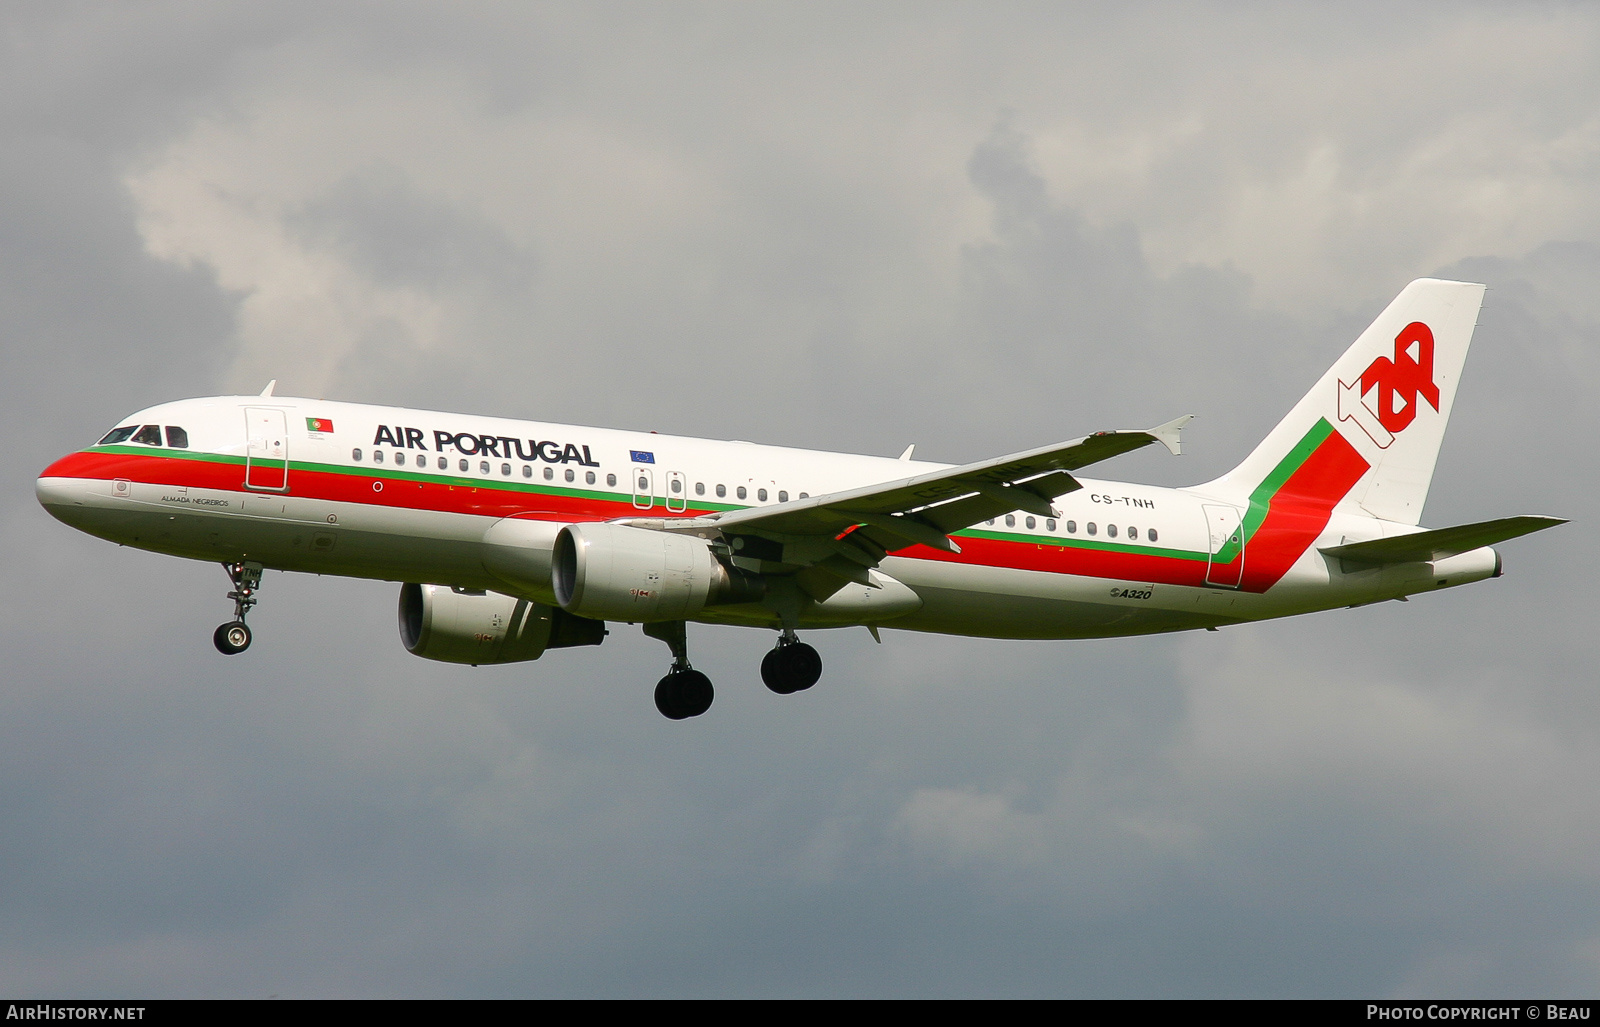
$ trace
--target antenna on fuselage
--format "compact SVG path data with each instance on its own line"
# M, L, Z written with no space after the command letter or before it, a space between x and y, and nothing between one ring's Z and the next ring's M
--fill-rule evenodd
M272 379L259 394L261 397L269 397L273 395L275 387L277 383L277 379Z

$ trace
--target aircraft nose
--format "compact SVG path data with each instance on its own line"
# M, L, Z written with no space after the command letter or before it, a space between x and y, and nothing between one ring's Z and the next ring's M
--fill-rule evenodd
M88 498L88 485L80 478L73 475L70 467L74 456L68 456L54 462L42 472L36 481L35 489L37 499L46 510L57 516L70 508L85 506Z
M46 510L55 513L58 509L84 505L84 488L82 484L72 479L43 475L37 479L35 488L37 499Z

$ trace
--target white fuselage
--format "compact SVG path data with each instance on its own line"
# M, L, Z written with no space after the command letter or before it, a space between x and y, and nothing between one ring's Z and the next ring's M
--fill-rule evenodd
M220 562L249 560L268 568L487 589L551 605L556 599L536 570L540 541L568 523L681 517L767 505L910 477L945 465L597 428L269 396L195 399L152 407L121 423L183 430L109 441L57 460L38 480L39 500L60 520L102 538L176 556ZM801 616L802 627L861 623L954 634L1019 638L1099 637L1191 629L1390 599L1491 576L1498 560L1488 547L1434 562L1343 566L1318 548L1417 531L1413 526L1381 521L1334 496L1321 511L1262 498L1080 478L1083 487L1056 500L1054 518L1017 511L955 533L959 555L917 545L889 554L879 569L915 595L875 604L876 588L810 606ZM709 607L694 620L780 627L779 614L766 603ZM496 525L512 525L535 560L512 575L496 568Z

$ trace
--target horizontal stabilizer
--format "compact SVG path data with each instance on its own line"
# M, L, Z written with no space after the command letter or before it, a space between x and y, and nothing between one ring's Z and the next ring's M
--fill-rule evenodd
M1445 558L1565 523L1566 519L1537 515L1524 515L1324 548L1319 549L1325 555L1356 563L1382 564L1431 561Z

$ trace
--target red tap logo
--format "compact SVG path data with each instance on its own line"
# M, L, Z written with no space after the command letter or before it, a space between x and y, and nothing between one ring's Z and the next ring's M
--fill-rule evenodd
M1355 382L1339 381L1338 417L1341 421L1352 420L1381 448L1387 448L1398 434L1411 424L1416 415L1419 397L1439 412L1439 390L1433 379L1434 337L1428 325L1412 321L1395 338L1394 357L1380 356L1369 365Z

